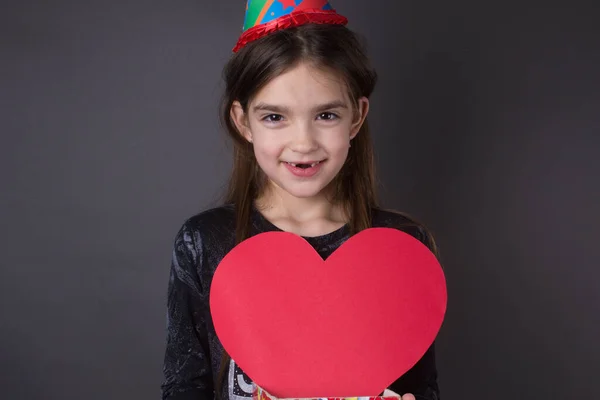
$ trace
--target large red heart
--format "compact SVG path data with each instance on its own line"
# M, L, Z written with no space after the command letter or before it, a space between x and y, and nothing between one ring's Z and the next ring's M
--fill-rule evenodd
M293 398L369 396L377 395L412 367L432 344L442 324L446 308L447 295L444 274L436 258L425 245L408 234L392 228L369 228L351 237L324 261L305 239L293 234L284 232L267 232L252 237L241 243L225 256L215 272L210 293L210 308L216 332L226 351L256 384L274 396Z

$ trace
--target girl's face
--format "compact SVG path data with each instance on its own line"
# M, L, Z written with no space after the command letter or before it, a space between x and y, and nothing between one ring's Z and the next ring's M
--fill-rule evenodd
M283 190L296 198L310 198L318 195L330 184L341 169L346 160L351 139L357 134L367 115L369 103L366 98L359 99L359 108L354 110L344 82L334 74L301 63L296 67L275 78L259 91L248 106L247 114L244 112L239 102L235 102L231 111L231 115L240 133L253 144L256 159L260 167L277 190Z

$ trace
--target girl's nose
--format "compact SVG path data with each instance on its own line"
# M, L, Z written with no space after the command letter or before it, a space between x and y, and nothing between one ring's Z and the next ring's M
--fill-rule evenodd
M302 124L296 128L290 145L290 149L296 152L303 153L308 153L316 150L318 146L314 130L309 124Z

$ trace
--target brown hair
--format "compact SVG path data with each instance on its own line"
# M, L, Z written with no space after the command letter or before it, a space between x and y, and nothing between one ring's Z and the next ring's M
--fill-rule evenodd
M252 147L236 128L230 116L230 110L235 100L239 101L246 113L253 96L271 80L302 62L306 62L317 68L326 69L338 74L346 85L355 108L360 97L369 97L373 91L378 77L370 63L362 45L356 35L344 26L321 24L308 24L302 26L278 31L249 44L233 55L224 70L225 93L221 106L222 121L234 145L233 165L225 202L234 205L236 210L236 243L248 238L253 202L264 190L265 176L256 163ZM354 139L344 166L332 183L334 190L334 202L341 205L349 218L348 224L352 233L368 228L371 223L371 208L377 206L373 151L368 124L366 120Z

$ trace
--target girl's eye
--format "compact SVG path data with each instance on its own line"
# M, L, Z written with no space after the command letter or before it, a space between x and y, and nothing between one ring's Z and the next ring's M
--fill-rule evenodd
M334 120L338 118L339 117L335 114L330 112L325 112L320 114L319 115L319 119L328 120Z
M277 114L270 114L263 118L264 121L269 122L279 122L282 120L282 116Z

